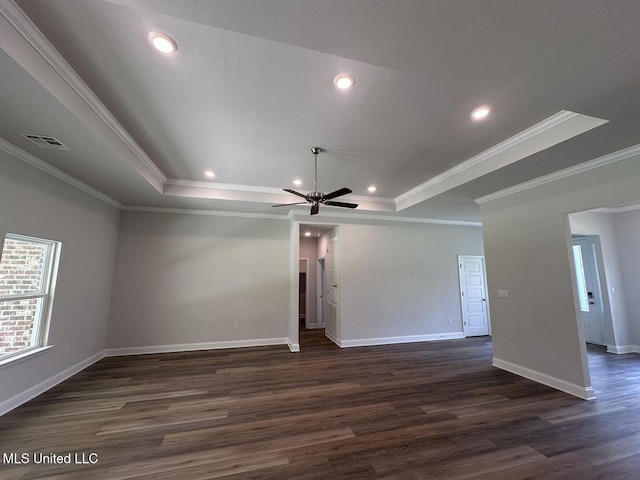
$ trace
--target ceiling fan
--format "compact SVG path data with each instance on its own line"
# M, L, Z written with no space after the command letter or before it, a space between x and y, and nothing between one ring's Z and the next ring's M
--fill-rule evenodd
M359 205L352 203L340 202L331 200L333 199L353 192L350 189L345 187L330 193L326 194L318 191L317 182L317 155L323 150L319 147L313 147L310 151L314 154L315 162L315 168L314 191L307 194L304 194L291 189L282 189L287 192L296 195L305 199L305 202L298 202L283 204L273 205L273 207L277 207L291 205L297 205L306 203L311 204L311 209L310 214L314 215L318 214L320 204L331 206L350 208L354 209Z

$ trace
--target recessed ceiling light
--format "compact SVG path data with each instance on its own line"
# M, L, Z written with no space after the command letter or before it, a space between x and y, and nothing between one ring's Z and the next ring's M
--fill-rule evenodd
M216 174L214 171L210 170L206 170L202 173L207 177L209 178L213 178L217 175Z
M304 236L306 237L310 237L311 236L311 232L307 232L309 231L305 232Z
M343 89L348 89L352 87L355 83L355 78L353 75L346 73L337 75L334 79L334 85L339 88L345 90Z
M297 178L292 181L293 185L298 186L302 185L302 183L303 183L301 179L300 179Z
M163 53L169 54L177 52L177 45L174 39L167 35L162 33L156 32L152 32L147 36L150 42L154 48Z
M372 186L367 187L368 192L373 193L377 190L377 187L374 185L370 185Z
M491 108L487 106L481 106L473 111L471 114L472 119L476 120L480 120L484 119L490 114L491 110Z

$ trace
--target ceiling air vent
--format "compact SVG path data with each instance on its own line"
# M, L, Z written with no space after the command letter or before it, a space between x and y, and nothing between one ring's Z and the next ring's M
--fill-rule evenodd
M31 134L19 134L28 140L42 148L50 149L63 150L69 150L71 149L58 140L50 136Z

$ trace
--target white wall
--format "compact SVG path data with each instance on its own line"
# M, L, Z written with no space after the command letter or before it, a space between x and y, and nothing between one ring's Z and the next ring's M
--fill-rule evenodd
M635 156L506 196L481 203L482 221L492 318L494 358L504 368L583 397L592 395L582 329L578 327L571 266L571 240L567 214L610 205L621 204L640 200L640 161ZM509 290L509 298L499 298L497 290Z
M392 222L366 225L360 224L343 224L339 226L338 243L339 265L341 340L344 345L352 345L445 338L461 336L462 328L457 255L483 255L482 233L480 227Z
M614 214L614 222L618 243L623 283L625 287L625 298L626 302L630 335L626 344L633 347L633 351L640 353L640 295L638 291L638 272L640 268L640 210Z
M41 354L0 368L0 415L72 375L78 369L98 359L105 348L112 275L115 259L119 213L116 209L0 151L0 236L13 233L49 239L62 242L62 250L48 343L54 347Z
M280 220L222 216L129 212L122 212L117 261L114 278L108 344L110 354L278 343L285 343L288 335L289 295L290 285L289 222Z
M598 268L602 289L604 317L603 322L604 340L612 351L619 346L628 345L630 341L630 327L627 314L625 287L620 266L620 259L618 249L618 239L614 223L614 214L610 213L588 211L570 214L569 219L572 234L585 235L595 235L599 236L602 264Z

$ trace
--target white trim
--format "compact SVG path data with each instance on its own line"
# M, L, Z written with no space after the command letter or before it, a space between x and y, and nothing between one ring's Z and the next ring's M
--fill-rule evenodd
M594 212L615 214L616 213L622 213L631 211L640 210L640 204L633 204L629 205L605 207L590 210Z
M475 203L482 204L544 185L553 182L621 161L640 155L640 144L608 154L586 162L561 170L552 173L505 189L479 198L475 199Z
M168 178L165 182L165 186L170 186L189 187L216 190L228 190L253 193L259 193L283 195L283 189L274 187L258 186L223 183L212 181L200 181L172 178ZM395 205L395 199L391 198L349 194L345 199L364 202L385 203L390 203Z
M34 24L13 1L2 1L0 5L0 14L12 25L15 30L72 90L98 117L135 157L137 165L133 165L152 186L160 191L162 184L166 181L166 177L105 106Z
M120 210L127 211L157 213L179 214L192 215L216 216L250 218L271 219L289 221L288 215L267 214L244 212L238 212L191 209L155 207L137 206L133 206L123 205Z
M325 328L324 319L324 306L323 302L324 296L324 290L323 276L326 274L325 269L325 256L323 255L316 259L316 328Z
M619 354L640 353L640 345L624 345L620 346L612 345L607 345L607 353Z
M482 222L430 219L410 217L398 217L382 215L371 215L355 213L335 213L322 215L322 212L312 218L307 215L291 210L286 215L223 211L179 208L153 207L128 205L120 205L120 210L125 211L133 211L155 213L162 213L196 215L215 216L222 216L271 219L282 220L292 220L308 224L335 224L337 221L331 221L332 218L341 219L345 218L359 220L375 220L393 222L408 223L431 224L453 226L461 226L482 227Z
M47 345L43 346L32 347L25 349L17 353L9 355L3 355L3 357L0 357L0 369L7 366L12 365L21 361L27 359L31 357L37 356L54 347L51 345Z
M362 214L355 211L348 213L332 212L323 214L322 210L312 218L308 220L309 216L297 211L291 210L288 215L291 218L306 224L321 223L332 224L337 222L332 220L333 218L340 219L344 218L358 220L373 220L395 222L446 225L455 226L465 226L482 227L482 222L451 220L410 217L368 214ZM297 218L303 216L306 218Z
M278 188L270 187L245 185L237 184L220 183L213 181L199 181L170 178L165 181L165 186L194 187L192 188L212 189L229 190L245 192L283 195L283 190Z
M115 348L105 349L105 355L106 357L151 354L192 351L235 348L280 345L291 345L289 338L266 338L264 339L252 339L210 342L160 345Z
M325 336L331 340L332 342L340 347L343 347L342 342L341 340L330 332L325 329Z
M81 361L59 373L1 402L0 403L0 416L1 416L25 403L50 389L88 367L101 359L106 355L103 350L86 359Z
M311 328L311 322L308 321L309 317L309 308L310 304L309 291L310 284L309 271L309 264L310 266L309 258L305 257L303 258L299 258L299 262L304 261L306 264L305 272L298 271L298 279L300 273L305 273L305 319L304 317L305 328ZM298 316L300 320L299 306L298 309ZM299 305L299 298L298 300L298 307Z
M107 204L118 209L122 209L122 204L94 188L71 176L7 141L0 137L0 149L18 160L22 161L83 192L90 195Z
M494 357L493 358L493 366L528 379L548 386L588 401L596 398L594 390L591 386L584 387L525 367Z
M296 352L300 352L300 345L301 344L292 342L290 338L288 338L286 343L290 351L295 353Z
M331 340L342 348L395 344L407 343L424 342L457 339L465 338L463 332L451 332L449 333L413 335L405 336L383 337L357 339L341 340L331 336L327 335Z
M500 143L442 173L396 197L396 210L398 211L430 198L489 173L504 167L575 136L608 122L609 121L563 110Z

